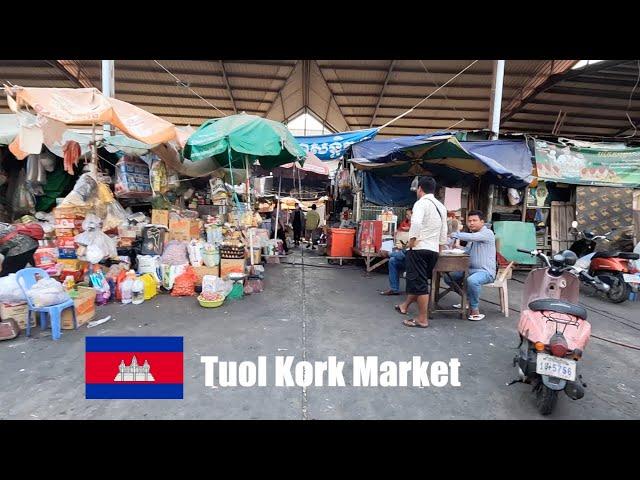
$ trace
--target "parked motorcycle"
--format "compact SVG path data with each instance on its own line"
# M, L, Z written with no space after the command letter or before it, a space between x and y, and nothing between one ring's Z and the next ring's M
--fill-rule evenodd
M545 267L532 270L526 278L522 300L521 314L517 329L520 337L520 344L513 363L518 369L519 378L511 383L520 382L531 384L536 395L536 404L540 414L549 415L556 405L558 392L563 391L573 400L583 398L585 385L577 371L577 365L590 338L591 326L587 321L587 310L578 304L580 280L584 281L604 292L610 289L608 285L591 276L584 270L575 266L578 257L574 252L567 250L554 256L551 260L539 250L517 250L537 257L544 262Z
M577 232L577 221L573 221L570 230L578 239L568 248L579 257L577 264L580 268L586 269L590 275L607 284L610 288L605 296L611 303L621 303L627 300L631 291L638 291L637 283L630 283L625 276L636 273L636 267L633 261L640 258L637 253L616 251L608 252L595 252L598 240L609 242L609 237L618 230L615 229L603 235L594 235L592 231Z

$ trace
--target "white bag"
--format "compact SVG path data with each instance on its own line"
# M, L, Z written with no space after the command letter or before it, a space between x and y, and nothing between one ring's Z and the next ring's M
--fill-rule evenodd
M6 276L0 278L0 302L7 303L12 303L23 302L27 300L27 299L17 282L16 275L13 273Z
M151 274L157 282L161 282L158 276L158 269L160 265L160 255L137 255L138 267L138 273L141 275L147 273Z
M51 278L44 278L37 281L27 292L31 301L35 307L42 307L60 304L70 300L69 296L61 283Z
M202 293L214 293L216 292L215 288L216 286L216 279L219 277L212 275L204 275L202 281Z

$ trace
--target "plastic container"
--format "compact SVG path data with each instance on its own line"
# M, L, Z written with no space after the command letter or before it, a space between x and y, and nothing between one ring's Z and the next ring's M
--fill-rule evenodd
M130 270L126 278L121 285L121 300L123 304L127 304L132 303L133 287L135 276L135 272ZM132 271L133 273L133 279L132 276Z
M132 287L132 304L138 305L143 303L145 298L144 297L144 283L140 278L136 278L133 282Z
M211 301L203 300L199 295L198 297L198 301L202 307L209 308L214 308L219 307L224 303L225 299L225 298L220 299L222 300L216 301Z
M328 256L333 257L353 257L353 249L356 231L353 229L331 228L327 246Z
M144 300L149 300L157 295L157 287L158 285L153 275L147 273L140 276L140 280L144 285Z

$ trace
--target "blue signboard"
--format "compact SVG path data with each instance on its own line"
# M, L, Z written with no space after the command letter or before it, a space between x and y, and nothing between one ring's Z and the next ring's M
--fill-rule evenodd
M337 133L328 135L295 137L301 146L307 153L311 153L315 155L321 160L333 160L342 157L349 146L356 143L374 138L378 131L377 128L363 130Z

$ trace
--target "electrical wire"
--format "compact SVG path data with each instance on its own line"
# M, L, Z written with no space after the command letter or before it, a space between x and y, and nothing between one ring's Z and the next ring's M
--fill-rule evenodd
M640 60L637 60L638 66L638 75L634 86L630 94L626 113L626 117L634 130L632 134L622 138L634 138L637 132L637 128L630 116L629 113L631 106L632 99L639 82L640 82Z
M213 108L219 112L224 116L228 115L200 95L194 90L186 83L181 80L169 70L156 60L152 60L170 75L175 79L176 83L180 86L188 89L192 93L199 98L208 105Z
M438 88L439 86L438 84L433 77L433 74L428 70L426 66L422 60L420 60L420 62L426 72L431 78L432 83ZM459 121L448 127L447 130L449 130L455 126L465 121L466 120L465 118L461 116ZM445 100L450 101L447 96L445 91L443 91L443 95L445 98ZM452 109L457 113L459 113L456 108L454 104L452 104Z

